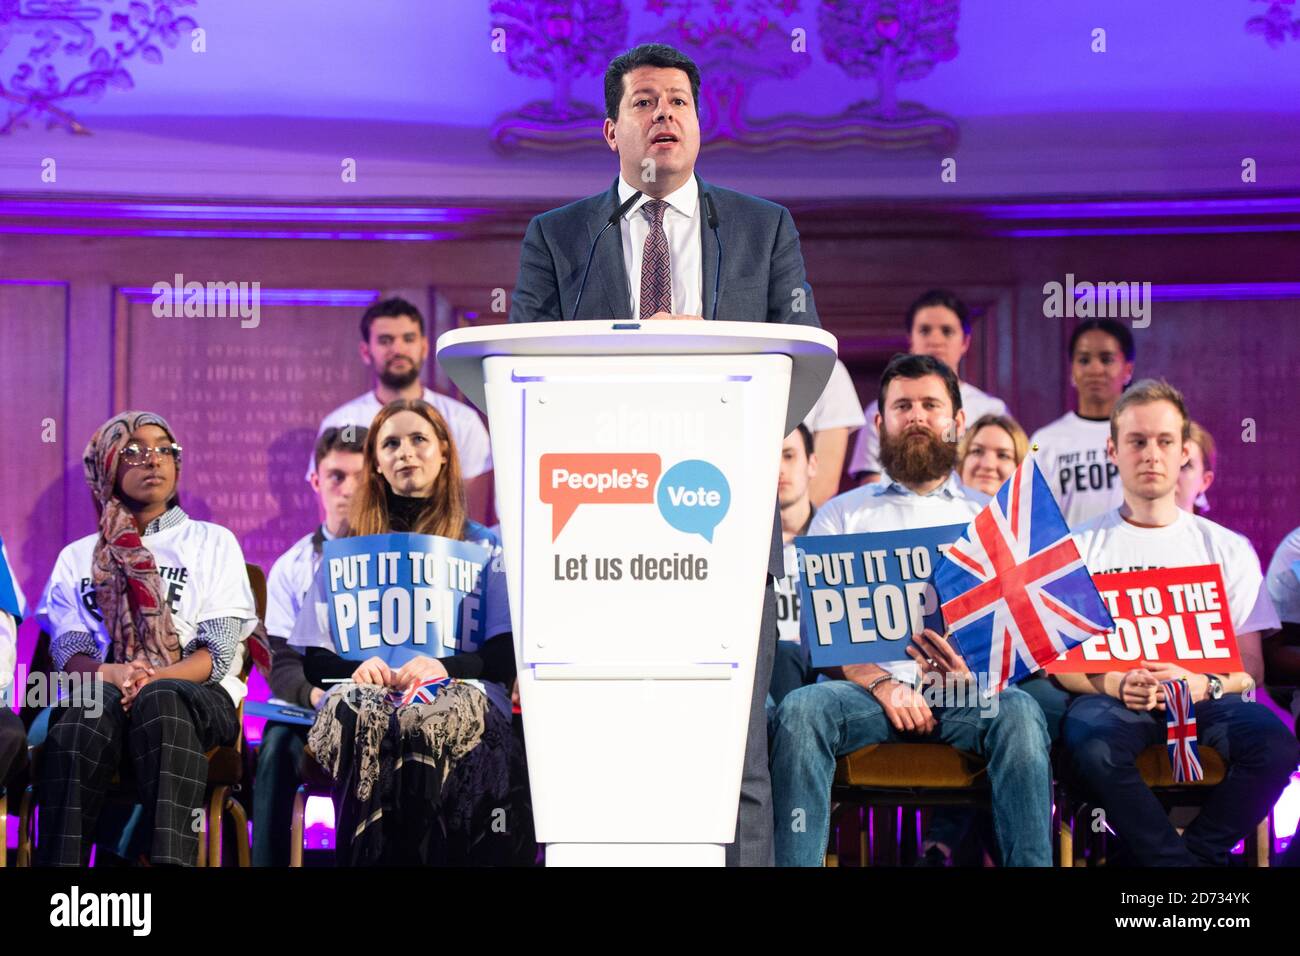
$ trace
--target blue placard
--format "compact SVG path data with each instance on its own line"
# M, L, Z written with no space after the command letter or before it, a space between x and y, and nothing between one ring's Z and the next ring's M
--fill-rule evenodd
M335 539L324 543L320 575L328 606L330 633L337 654L347 660L362 661L377 656L396 666L416 656L446 657L459 652L476 650L483 640L485 570L492 553L482 545L435 536L399 533Z
M809 650L814 668L910 660L905 650L913 634L928 626L942 634L944 627L932 576L945 550L967 530L965 523L943 526L887 532L838 535L801 536L795 538L800 570L800 628L802 644Z

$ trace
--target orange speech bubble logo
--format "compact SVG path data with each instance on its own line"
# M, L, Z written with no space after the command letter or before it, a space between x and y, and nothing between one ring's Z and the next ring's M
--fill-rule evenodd
M541 455L539 484L541 501L552 506L552 540L556 538L578 507L583 504L620 504L653 503L655 486L661 471L660 455L651 453L593 453L581 454L556 453Z

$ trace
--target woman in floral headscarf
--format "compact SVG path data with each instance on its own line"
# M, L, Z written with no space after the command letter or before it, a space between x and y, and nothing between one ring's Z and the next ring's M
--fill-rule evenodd
M241 548L229 529L188 518L176 495L182 453L171 428L159 415L128 411L108 421L91 438L84 455L85 472L99 516L99 531L74 542L62 550L36 615L51 638L51 654L58 669L83 678L53 713L37 786L40 807L37 864L82 866L88 858L106 788L119 768L134 780L141 801L148 859L153 864L194 865L198 847L194 813L201 805L207 777L206 750L234 742L239 732L237 706L245 691L239 679L245 640L257 621Z

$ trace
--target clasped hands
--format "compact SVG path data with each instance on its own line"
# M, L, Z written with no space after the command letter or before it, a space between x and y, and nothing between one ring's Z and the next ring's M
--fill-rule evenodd
M442 662L435 658L423 656L414 657L397 669L393 669L381 658L377 656L365 660L353 673L352 679L355 683L383 686L397 690L404 691L417 684L430 680L445 678L449 676Z
M1163 682L1171 680L1187 679L1192 702L1199 703L1207 698L1209 681L1207 675L1194 673L1169 662L1141 660L1137 668L1123 673L1115 696L1130 710L1141 712L1155 709L1164 712L1166 704Z
M142 657L130 662L118 664L101 664L97 671L105 680L117 687L123 694L121 704L124 710L128 711L141 690L157 676L157 670Z

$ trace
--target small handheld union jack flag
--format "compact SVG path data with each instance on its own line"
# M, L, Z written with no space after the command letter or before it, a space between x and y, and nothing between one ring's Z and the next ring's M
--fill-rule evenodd
M395 707L407 706L414 703L427 704L433 703L440 692L452 683L452 677L437 677L415 684L400 695L396 693L390 694L390 699Z
M1028 456L948 551L933 575L945 624L971 671L990 695L1027 676L1084 640L1108 633L1115 624L1098 593L1047 484L1032 456Z
M1179 679L1162 682L1165 696L1165 708L1167 724L1167 743L1174 780L1178 782L1192 782L1202 780L1204 775L1197 744L1197 724L1187 679Z

